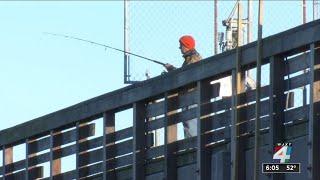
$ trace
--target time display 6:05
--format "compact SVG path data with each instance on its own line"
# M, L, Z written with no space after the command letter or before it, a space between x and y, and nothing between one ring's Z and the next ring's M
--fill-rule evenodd
M263 163L262 166L262 173L300 173L300 163Z

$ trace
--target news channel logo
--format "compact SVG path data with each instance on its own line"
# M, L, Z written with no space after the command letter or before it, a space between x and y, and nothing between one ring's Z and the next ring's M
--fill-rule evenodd
M273 161L275 162L271 163L263 163L262 166L262 172L265 173L300 173L300 163L289 163L291 157L292 151L292 143L278 143L274 145Z
M273 160L278 163L289 163L290 157L291 157L292 149L292 143L277 143L274 147L274 149Z

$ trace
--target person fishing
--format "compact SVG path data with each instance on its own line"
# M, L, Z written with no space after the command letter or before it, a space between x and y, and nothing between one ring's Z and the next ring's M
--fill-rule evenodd
M196 51L195 46L195 41L193 37L189 35L183 35L179 40L179 44L180 44L179 48L181 52L184 59L182 66L183 67L192 63L198 62L202 59L201 55ZM58 36L85 42L95 45L100 46L111 49L129 54L155 63L164 66L168 72L169 72L176 69L178 69L172 65L168 63L165 63L155 60L136 54L119 49L103 44L84 39L78 38L76 37L59 34L45 32L45 34L49 35ZM186 138L189 137L196 136L197 132L197 120L195 119L194 119L184 122L183 121L184 131L184 135ZM184 89L179 95L187 93L190 89ZM181 109L185 111L191 108L192 107L187 106Z
M183 61L182 67L184 67L190 64L195 63L201 60L202 58L195 48L196 43L193 37L189 35L183 35L179 40L179 44L180 44L179 48L182 54L183 59L184 57L184 63ZM192 137L197 135L197 119L191 119L193 120L185 121L183 122L184 136L186 138ZM165 67L168 72L169 72L176 69L178 69L172 65L166 62ZM181 95L187 93L190 89L184 89L178 94ZM182 111L185 111L191 108L190 106L182 107Z
M182 67L183 67L192 63L194 63L200 61L202 58L195 48L195 41L193 37L189 35L183 35L179 40L179 44L180 44L179 48L183 56L184 60ZM168 63L167 63L164 65L168 72L173 70L178 69L172 65Z

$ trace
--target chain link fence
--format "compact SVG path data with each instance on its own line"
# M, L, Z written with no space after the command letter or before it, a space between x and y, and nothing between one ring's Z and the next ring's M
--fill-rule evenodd
M179 48L178 40L182 35L189 34L193 36L196 40L196 48L203 58L209 57L214 55L215 37L214 27L215 1L128 1L128 14L127 18L128 26L128 40L129 51L149 58L172 64L179 68L183 62ZM303 0L297 0L295 1L264 1L263 26L263 38L286 30L302 24L303 22ZM131 80L139 81L147 79L146 72L151 77L159 75L164 71L164 68L157 64L147 61L143 59L131 56L130 59L130 68ZM242 35L243 44L257 40L258 1L251 1L251 33L248 35L248 0L240 1L242 8L242 16L243 24ZM217 0L217 31L220 35L224 33L224 40L227 36L226 29L222 22L230 17L237 20L237 11L232 14L234 8L237 10L236 1L222 1ZM319 14L319 8L312 8L318 4L318 0L305 0L306 8L306 23L318 18ZM222 52L219 45L220 36L217 43L218 49L218 54ZM250 35L250 40L247 39Z
M196 48L203 58L209 57L227 50L222 48L228 40L228 28L236 30L235 26L238 18L237 5L237 1L225 1L217 0L215 5L215 1L129 1L127 21L128 25L128 40L129 51L146 57L174 65L179 68L183 62L183 58L179 49L179 38L183 35L192 35L196 41ZM273 35L319 18L318 0L275 1L265 1L263 3L263 38ZM259 1L252 1L240 1L242 26L240 39L243 45L257 40L258 14ZM141 59L131 56L130 59L130 79L134 81L140 81L152 77L160 75L165 69L160 65ZM303 87L294 90L294 107L302 106L303 102ZM261 86L269 85L269 64L262 66ZM255 68L246 73L255 81L256 77L256 71ZM177 127L181 131L178 135L180 140L182 138L182 124ZM216 41L217 52L215 52L215 24L217 27ZM215 6L216 4L217 12L215 12Z
M191 34L196 40L196 47L203 57L208 57L213 55L214 38L213 25L213 2L209 1L130 1L129 8L129 15L128 19L129 23L129 43L130 51L165 63L170 63L179 68L183 62L183 60L179 48L179 39L182 35ZM132 56L130 57L131 69L131 80L146 80L145 72L148 71L150 76L153 77L162 73L165 69L157 64L155 64Z

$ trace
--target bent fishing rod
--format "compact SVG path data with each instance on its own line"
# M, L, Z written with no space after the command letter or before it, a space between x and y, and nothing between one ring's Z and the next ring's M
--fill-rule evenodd
M68 39L72 39L85 42L90 43L95 45L100 46L111 49L122 52L129 54L133 56L134 56L147 60L163 66L166 67L166 63L161 62L156 60L151 59L137 54L129 52L127 52L123 50L116 48L103 44L88 40L72 36L68 36L68 35L52 33L48 32L44 32L44 34L55 36L63 37Z

